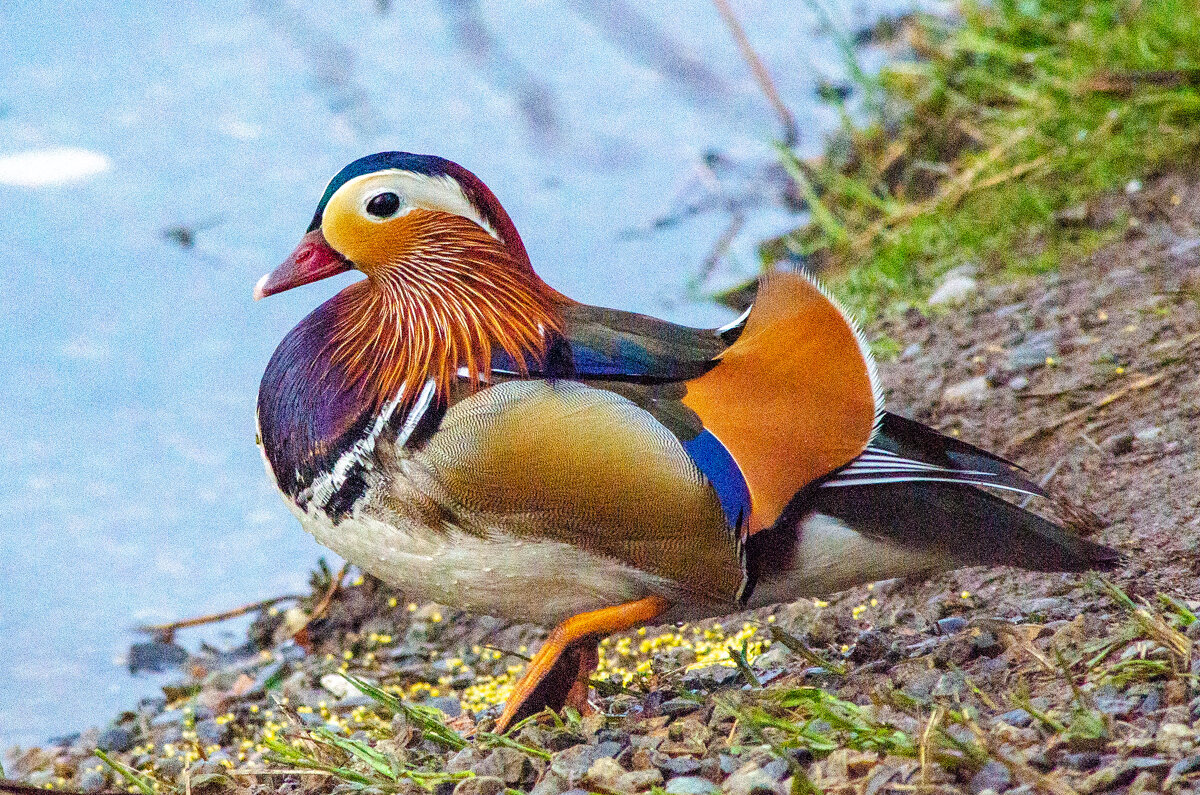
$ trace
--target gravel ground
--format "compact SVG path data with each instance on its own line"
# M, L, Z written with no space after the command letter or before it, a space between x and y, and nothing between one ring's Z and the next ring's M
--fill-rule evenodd
M1192 648L1200 634L1197 541L1200 536L1200 401L1200 180L1176 175L1078 209L1047 234L1069 234L1079 225L1128 218L1126 236L1070 270L997 286L985 271L952 273L951 308L893 318L870 330L898 342L898 358L881 366L891 408L1012 457L1108 522L1097 537L1129 554L1130 562L1107 579L974 568L923 581L888 581L827 597L696 625L646 629L607 641L597 679L596 715L543 716L503 738L489 733L507 688L544 632L415 603L371 580L354 579L334 595L322 617L304 625L329 589L329 577L315 577L312 598L262 613L240 651L184 654L172 643L150 643L136 651L147 662L186 656L180 682L102 726L36 749L10 749L3 762L8 776L38 787L178 792L432 791L440 795L495 795L509 790L554 795L569 791L702 793L1095 792L1191 792L1200 786L1200 654Z

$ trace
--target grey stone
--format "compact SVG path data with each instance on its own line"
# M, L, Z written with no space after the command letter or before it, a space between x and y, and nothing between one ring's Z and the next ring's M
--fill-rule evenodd
M97 792L105 789L108 784L108 776L107 771L103 766L97 765L92 765L89 760L87 769L82 772L78 778L78 786L81 791L86 792Z
M956 671L952 671L944 674L940 677L931 692L931 696L938 697L951 698L960 696L966 691L965 676L962 672Z
M1063 755L1063 764L1072 769L1083 771L1095 769L1101 763L1101 757L1098 751L1084 751L1083 752L1071 753Z
M162 757L155 762L155 770L159 777L171 781L177 778L182 774L184 767L183 757L179 755L169 757Z
M551 759L551 770L571 783L583 778L596 760L603 757L616 757L622 749L620 744L612 741L591 745L577 745L554 754Z
M1102 692L1106 688L1100 688L1094 696L1094 702L1097 709L1102 713L1116 717L1122 717L1127 715L1133 710L1134 706L1131 700L1116 693Z
M664 779L662 773L655 768L644 770L637 770L624 773L615 779L613 789L622 792L640 792L662 784Z
M968 787L973 794L978 795L986 790L991 790L995 792L1001 792L1008 788L1012 781L1009 769L999 762L992 760L984 765L972 778Z
M229 737L231 732L231 728L229 724L221 724L211 719L202 721L196 724L194 728L198 739L205 745L223 745Z
M740 770L727 778L723 785L723 791L728 795L783 795L785 789L779 781L773 776L756 767L746 770Z
M127 664L131 673L147 672L160 673L179 668L185 663L188 657L187 651L178 645L155 641L134 644L130 647Z
M477 776L464 779L453 788L453 795L500 795L505 789L505 782L498 778L490 776Z
M1065 601L1061 599L1050 597L1029 600L1024 606L1024 611L1027 615L1032 614L1042 614L1049 618L1054 618L1058 617L1065 612L1069 612L1069 607Z
M733 684L739 679L740 673L736 668L722 665L711 665L705 667L688 671L683 680L683 686L690 689L719 688Z
M461 702L457 698L450 696L441 696L428 699L424 702L426 706L430 706L438 709L451 719L460 716L462 712Z
M131 731L119 726L113 726L100 733L95 746L110 753L118 753L128 751L133 745L133 735Z
M701 706L693 701L681 698L674 698L664 702L659 709L661 714L667 715L675 717L697 711Z
M944 279L930 296L927 302L929 306L955 306L963 303L978 290L978 282L973 278L965 274L952 272Z
M980 402L987 396L990 386L986 376L980 376L950 385L944 389L942 395L942 400L948 404L974 402Z
M482 761L483 755L480 751L473 747L467 747L458 751L447 760L445 764L445 770L449 773L459 773L471 770Z
M713 795L721 789L715 784L707 779L696 776L679 776L669 780L664 789L670 795Z
M1174 781L1184 776L1195 772L1200 769L1200 754L1196 754L1177 761L1170 769L1163 787L1169 786Z
M958 633L965 629L968 625L967 619L959 616L950 616L939 620L936 622L939 634L945 635Z
M984 629L979 631L979 634L972 638L972 645L977 654L987 656L993 656L1003 651L1004 647L997 635L989 630Z
M1006 366L1009 371L1020 371L1036 369L1047 365L1047 359L1058 355L1059 350L1058 345L1059 331L1051 329L1030 334L1024 342L1009 349Z
M619 789L614 782L627 771L614 759L610 757L600 757L593 762L587 771L586 778L591 783L607 789Z
M769 761L760 768L764 774L768 775L778 780L782 780L786 778L790 771L790 767L785 759L776 758Z
M565 778L557 773L551 767L534 786L529 795L560 795L569 789L569 785Z
M664 772L667 776L687 776L695 773L700 770L701 764L698 760L691 757L683 756L672 758L668 757L657 764L658 768Z
M1162 699L1161 692L1157 687L1149 691L1138 706L1137 710L1142 714L1149 715L1159 710L1162 705Z
M999 716L999 719L1005 723L1020 728L1028 726L1032 723L1032 715L1024 709L1014 709Z
M1185 238L1168 249L1168 255L1172 258L1188 264L1200 257L1200 238Z
M502 747L496 749L490 754L470 768L478 776L492 776L502 779L508 784L515 784L524 778L529 761L523 753L513 748Z
M348 679L337 673L330 673L320 677L319 683L322 687L336 698L341 699L358 692Z
M1163 432L1162 428L1158 426L1152 426L1137 432L1134 436L1139 442L1146 443L1150 443L1158 440L1161 436Z

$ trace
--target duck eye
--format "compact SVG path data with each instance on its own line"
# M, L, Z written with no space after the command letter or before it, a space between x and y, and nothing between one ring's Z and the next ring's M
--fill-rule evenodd
M369 214L378 218L384 219L390 217L396 213L400 206L400 198L396 193L390 192L385 192L372 197L366 205L366 209Z

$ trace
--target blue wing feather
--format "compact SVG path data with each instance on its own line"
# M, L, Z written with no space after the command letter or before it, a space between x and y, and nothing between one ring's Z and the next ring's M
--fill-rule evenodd
M717 437L705 429L690 440L682 441L684 449L709 480L717 494L730 527L738 530L750 512L750 496L745 478L733 457Z

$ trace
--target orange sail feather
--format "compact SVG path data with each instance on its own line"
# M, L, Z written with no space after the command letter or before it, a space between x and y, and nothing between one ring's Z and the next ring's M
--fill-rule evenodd
M764 281L741 337L723 354L717 367L689 382L683 402L699 415L704 425L723 443L740 466L750 492L752 511L748 528L751 533L773 525L793 496L809 483L850 462L866 448L876 421L876 398L870 366L851 321L816 285L798 274L775 274Z

